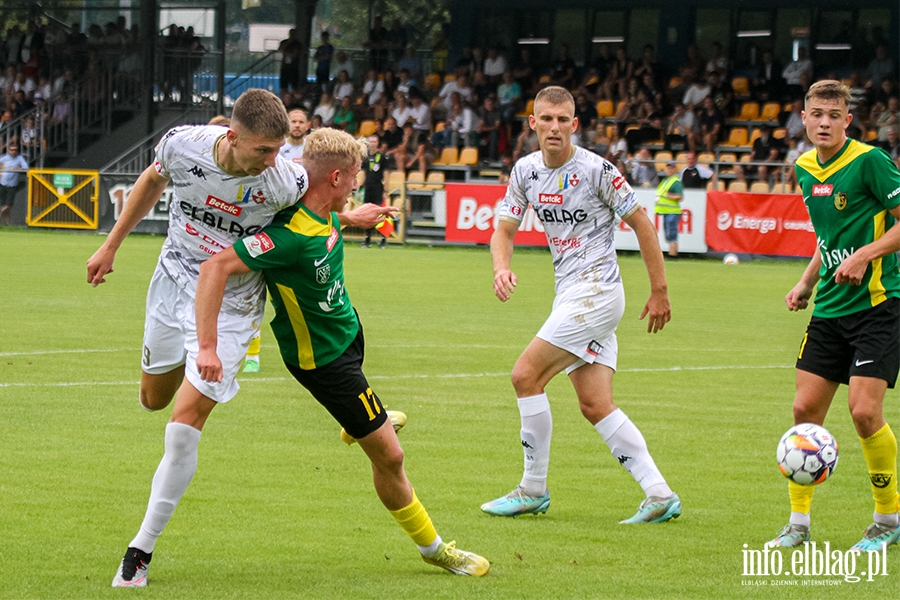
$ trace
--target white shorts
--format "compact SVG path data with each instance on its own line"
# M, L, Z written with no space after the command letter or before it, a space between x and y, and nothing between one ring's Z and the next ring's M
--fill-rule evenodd
M201 380L196 365L196 359L199 351L193 298L157 267L152 278L147 296L142 361L142 371L152 375L167 373L180 366L185 365L185 375L192 385L205 396L219 403L227 402L236 395L239 388L236 377L250 341L259 332L263 314L241 316L221 311L218 318L218 338L217 353L222 363L223 377L221 383L212 383Z
M551 314L537 333L537 337L578 357L576 361L565 370L567 374L585 364L600 363L615 370L617 363L617 343L615 331L624 313L625 299L623 284L619 282L612 284L586 284L572 287L564 291L555 298Z

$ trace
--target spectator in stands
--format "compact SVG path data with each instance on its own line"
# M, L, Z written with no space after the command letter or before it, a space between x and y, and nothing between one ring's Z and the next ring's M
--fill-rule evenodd
M895 71L893 61L887 54L887 47L884 43L876 45L875 56L869 64L867 70L869 85L876 88L880 87L882 80L895 75Z
M384 85L384 90L385 98L389 99L394 97L394 94L397 90L397 79L393 71L389 70L382 74L381 79Z
M509 179L514 162L513 163L512 153L508 152L503 154L501 159L502 163L498 179L498 183L503 184L508 184Z
M692 44L687 47L685 64L693 72L696 79L703 79L705 72L706 63L699 48L696 44Z
M585 93L579 93L576 97L575 112L575 116L578 120L579 124L585 129L592 129L596 126L598 115L595 105L589 102Z
M703 109L699 112L698 119L700 134L700 140L703 145L706 152L714 153L717 145L722 138L724 131L724 127L725 119L714 103L712 97L708 96L703 100Z
M451 111L453 117L450 123L450 144L458 148L465 147L472 147L477 146L477 134L478 116L469 103L461 100L454 102Z
M639 187L648 188L655 187L658 183L658 178L655 163L649 149L645 147L641 147L635 154L631 162L631 167L630 172L633 185Z
M655 57L655 51L652 44L646 44L643 49L640 61L636 63L633 72L633 76L641 81L642 85L648 90L648 96L652 98L659 92L655 89L661 84L661 73ZM650 80L645 79L649 74Z
M310 120L310 127L309 131L310 133L316 130L325 126L323 122L322 116L319 114L314 114Z
M335 79L341 71L347 71L348 79L352 81L355 73L352 63L347 54L343 51L337 51L335 55L335 59L332 65L332 79Z
M539 141L536 131L526 126L522 128L522 130L517 139L517 142L513 152L513 161L515 162L522 157L537 151L539 148Z
M712 43L712 57L706 62L705 72L707 75L713 72L717 72L720 76L722 80L727 80L727 74L729 70L728 58L723 51L722 45L718 40Z
M888 104L885 110L883 110L874 121L873 126L878 129L877 137L877 141L882 142L886 142L888 138L888 132L892 130L896 131L898 128L898 112L900 112L900 100L897 96L893 96L888 99Z
M681 151L686 149L692 153L696 153L696 145L698 125L695 113L682 102L678 102L675 107L675 110L669 119L664 140L664 148L669 151Z
M16 106L13 112L16 119L26 113L30 112L35 106L34 102L27 98L24 90L20 89L14 93L13 101Z
M597 123L594 131L594 135L589 148L590 150L601 157L608 158L609 154L611 141L609 137L606 133L607 125L603 123ZM616 129L615 126L611 126L612 130Z
M316 82L320 89L325 91L330 79L331 62L334 56L334 47L330 43L330 35L327 31L323 31L320 37L321 43L317 48L315 52L314 59L316 62Z
M806 135L806 129L802 119L803 100L797 99L791 102L791 110L785 122L786 136L792 139L800 139Z
M402 129L403 126L408 120L412 119L412 109L409 105L405 96L397 90L394 97L394 104L395 108L391 111L391 115Z
M685 189L702 189L706 188L708 181L715 181L715 173L710 167L697 163L697 156L695 152L691 151L686 154L686 165L679 175L682 184Z
M664 232L664 237L669 246L667 257L673 259L678 258L678 236L682 215L682 210L680 204L683 198L684 190L680 179L676 173L676 165L675 161L669 161L665 167L665 178L659 184L656 191L656 204L654 210L656 214L663 216Z
M814 66L812 60L808 58L806 48L800 45L797 49L797 59L792 61L786 65L782 72L782 77L784 78L789 94L796 94L801 84L800 77L802 73L807 73L811 82Z
M783 142L772 135L772 129L770 125L764 123L760 128L760 136L755 139L753 143L750 157L751 163L772 163L781 162L781 155L784 149ZM740 181L746 181L749 172L755 171L758 181L769 183L769 176L772 171L772 167L765 164L759 164L747 167L747 173L742 164L736 164L735 169L735 178Z
M751 89L753 96L757 101L762 102L770 100L776 101L780 99L784 88L784 81L781 66L774 58L774 53L767 49L763 51L761 63L755 75L751 81Z
M886 139L881 145L884 150L889 153L892 159L896 162L900 154L900 132L898 132L897 128L891 128L887 130ZM23 138L24 136L24 128L23 130Z
M796 99L804 100L808 91L813 82L812 75L808 72L802 72L799 76L799 83L795 86L787 86L787 92L785 98L791 102Z
M395 156L398 167L406 173L409 169L417 167L424 178L429 164L433 161L434 157L433 148L432 148L427 135L422 135L413 128L412 123L408 122L403 126L403 139Z
M511 71L505 71L502 76L502 83L498 86L497 93L501 111L503 116L503 120L507 123L513 123L515 116L522 107L522 90L518 82L516 82Z
M443 100L444 106L449 113L452 103L451 97L453 93L458 93L462 101L469 102L473 101L473 92L469 84L468 78L464 75L460 75L455 80L445 83L439 95Z
M496 89L496 86L489 83L482 71L474 71L472 78L472 99L470 103L474 106L481 106L488 95L495 93Z
M388 30L386 37L386 44L394 65L398 65L404 53L404 50L407 45L407 31L399 19L394 19L390 30ZM386 67L386 70L391 70Z
M576 73L576 65L570 54L569 44L564 42L559 47L557 56L551 66L550 77L552 85L557 85L568 90L574 89L577 84Z
M422 135L429 136L432 126L432 115L430 107L424 100L422 92L416 87L411 87L409 97L411 105L411 110L410 114L413 120L414 129Z
M381 101L385 96L385 88L383 80L379 79L378 74L374 69L370 69L367 73L367 75L362 87L362 95L366 98L367 106L373 107Z
M339 107L336 109L332 123L334 127L343 130L352 135L355 135L357 126L355 112L354 112L350 96L345 96L341 98Z
M341 70L334 84L332 95L336 103L339 102L345 97L353 97L354 93L354 86L350 79L349 74L346 70Z
M405 47L404 55L398 65L398 71L406 70L409 75L409 79L413 82L412 85L418 85L423 79L424 75L424 71L421 59L417 56L415 47L410 44Z
M880 101L887 105L890 97L898 95L898 92L896 91L894 81L890 78L884 78L879 87L872 90L870 97L870 102Z
M662 116L655 108L653 103L648 100L643 102L636 123L639 127L626 132L626 140L629 150L633 151L640 146L647 143L652 143L663 140L664 130L664 126L662 120Z
M609 77L611 85L610 92L616 94L620 98L625 98L631 81L634 79L634 61L628 57L623 45L616 48L615 59L611 65Z
M22 148L22 153L26 158L33 157L35 151L40 148L40 142L35 124L35 119L33 115L29 115L24 120L20 135L20 140Z
M640 80L640 86L648 99L652 101L658 110L668 112L668 100L665 94L650 72L644 72Z
M701 107L705 98L711 95L712 89L707 78L702 78L690 84L682 99L682 103L696 111Z
M484 74L487 80L495 86L499 84L504 73L507 69L507 64L505 58L501 55L496 47L491 47L488 50L484 65Z
M323 126L329 126L332 124L336 110L331 95L326 92L322 92L319 102L314 111L313 114L319 116Z
M391 168L397 168L397 164L394 161L394 157L397 152L397 149L403 141L403 130L397 124L396 120L391 117L384 122L383 130L379 135L381 147L385 153L390 159L389 164Z
M500 132L502 124L502 116L500 111L496 104L496 100L494 96L488 94L478 112L478 122L476 125L476 130L479 140L480 156L484 159L495 162L498 158L498 146L500 138Z
M529 96L533 95L536 79L535 72L535 68L530 50L527 46L519 46L519 58L512 64L512 73L514 78L519 85L522 91L523 97L527 95Z
M290 28L288 37L281 41L278 48L278 52L282 54L282 59L280 71L279 83L281 90L291 90L299 87L300 81L299 69L300 67L300 62L303 58L303 47L298 34L295 28ZM170 45L170 51L175 51L175 47ZM172 37L171 28L170 30L170 37Z
M387 70L389 66L388 61L388 31L383 25L382 15L375 16L373 26L369 33L368 41L366 45L370 50L370 66L380 73Z
M396 90L408 97L409 89L417 85L415 80L411 79L409 70L404 68L399 71L398 76L398 80L396 84Z
M627 142L621 134L622 132L619 126L613 126L610 131L610 143L608 159L624 174L627 170L624 163L627 158Z
M734 109L732 102L733 100L734 92L730 82L725 81L718 71L713 71L707 74L707 79L710 89L709 95L711 96L720 112L727 117L733 113Z

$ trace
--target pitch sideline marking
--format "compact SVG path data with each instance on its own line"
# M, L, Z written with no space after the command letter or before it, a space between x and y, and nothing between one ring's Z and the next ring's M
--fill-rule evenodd
M783 369L794 368L794 365L733 366L707 366L685 367L680 366L652 368L619 369L618 373L642 373L665 372L694 371ZM392 375L379 375L367 376L367 379L374 380L429 379L431 378L442 379L492 377L502 377L509 376L508 372L500 373L473 373L426 375L422 374ZM9 383L0 383L0 388L23 387L59 387L140 385L139 381L120 381L116 382L63 382L41 383L31 382ZM293 377L271 377L267 378L252 378L244 379L241 383L293 381Z

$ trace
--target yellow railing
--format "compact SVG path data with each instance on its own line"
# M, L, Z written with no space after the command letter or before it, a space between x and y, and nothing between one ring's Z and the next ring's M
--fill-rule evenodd
M97 229L99 214L99 172L90 170L30 169L28 173L28 209L26 220L28 226L76 229Z

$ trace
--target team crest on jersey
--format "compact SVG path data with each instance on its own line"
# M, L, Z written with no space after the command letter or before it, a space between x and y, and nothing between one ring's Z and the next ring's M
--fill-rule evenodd
M326 264L316 269L316 280L318 284L323 284L327 283L330 273L330 264Z
M224 201L211 195L209 195L206 201L206 205L222 211L234 216L238 216L242 213L242 208Z
M812 187L812 196L817 197L825 197L833 195L833 184L814 184Z
M554 204L559 205L563 204L563 198L562 194L549 194L539 193L539 203L544 204Z
M846 208L848 201L846 192L837 192L834 197L834 203L835 207L838 211L842 211Z
M336 243L338 239L339 235L338 230L335 228L333 226L330 235L326 242L326 248L329 253Z
M249 254L253 257L257 257L275 248L275 246L270 237L264 233L259 233L253 236L245 238L241 240L244 244Z
M258 190L252 194L253 201L257 204L261 204L265 202L266 198L261 190Z
M240 204L246 204L250 201L253 188L249 187L244 191L243 184L239 184L238 189L236 195L236 202Z
M561 174L559 177L559 190L565 190L571 187L573 188L579 184L579 179L577 173L571 174Z
M589 354L595 357L598 356L603 346L597 342L593 340L588 344L587 350L588 354Z
M521 207L518 207L520 206L514 204L510 204L509 207L509 212L514 216L520 216L522 212Z
M198 236L199 235L199 231L192 225L190 223L186 223L185 228L186 232L190 235L194 236Z

